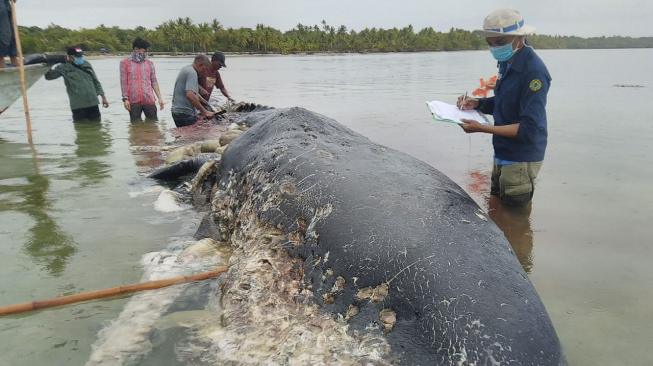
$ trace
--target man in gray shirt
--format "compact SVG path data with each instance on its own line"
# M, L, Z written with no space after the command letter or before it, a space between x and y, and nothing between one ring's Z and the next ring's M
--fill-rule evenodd
M176 80L174 88L171 111L173 119L177 127L187 126L196 123L198 119L197 110L199 110L200 114L208 119L213 117L214 113L209 111L201 104L199 94L198 75L205 75L209 69L211 65L210 61L206 55L199 55L195 57L193 64L182 68Z

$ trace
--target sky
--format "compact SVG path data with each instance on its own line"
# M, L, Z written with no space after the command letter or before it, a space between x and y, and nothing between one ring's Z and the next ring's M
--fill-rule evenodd
M636 37L653 36L653 0L476 0L472 1L442 0L233 0L184 0L180 1L158 0L16 0L19 25L44 27L52 23L73 29L84 28L93 28L101 24L126 28L141 26L152 28L167 20L179 17L189 17L195 22L210 22L215 17L227 28L254 27L260 23L285 31L293 28L299 23L306 25L318 24L323 20L336 27L344 25L349 29L360 30L366 27L388 28L412 25L417 30L430 26L439 31L447 31L452 27L470 30L479 29L486 15L497 8L509 7L519 10L527 23L535 27L538 34L557 35L575 35L583 37L622 35Z

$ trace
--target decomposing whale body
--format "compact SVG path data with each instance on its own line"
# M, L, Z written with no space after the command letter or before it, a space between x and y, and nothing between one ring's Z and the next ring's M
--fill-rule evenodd
M554 330L542 304L501 232L461 188L435 169L407 155L376 144L332 120L300 108L273 110L251 108L226 112L224 121L233 122L220 138L176 148L167 155L168 165L150 176L176 182L192 173L194 178L167 192L176 199L192 201L200 211L208 210L194 236L198 243L191 260L172 260L186 255L164 255L183 269L191 263L213 263L219 260L201 253L228 249L229 270L208 295L207 315L178 325L185 331L175 336L174 353L182 364L383 365L565 365L565 361ZM88 365L115 364L117 354L124 361L140 359L153 348L149 337L161 317L172 319L171 304L179 293L162 293L151 299L133 298L116 322L102 332ZM127 330L132 308L148 308L136 332ZM147 261L149 270L166 272L165 261ZM136 334L126 342L125 332ZM188 315L178 314L173 318L188 319Z
M421 365L566 365L557 336L543 305L500 230L458 185L429 165L400 152L381 146L325 117L298 107L241 114L239 121L252 127L228 145L215 171L215 185L210 191L212 208L198 232L235 247L217 299L217 310L222 312L222 324L197 328L194 348L200 345L221 362L256 363L255 352L269 352L262 360L274 363L359 363ZM236 349L241 350L231 358L225 355ZM206 354L188 359L210 359ZM327 349L320 356L314 354L319 348ZM257 327L264 328L257 333L246 333Z

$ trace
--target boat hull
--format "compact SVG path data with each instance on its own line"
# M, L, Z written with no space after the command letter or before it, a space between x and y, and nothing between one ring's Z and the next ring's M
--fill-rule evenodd
M0 114L10 107L14 102L20 98L21 94L21 84L19 70L17 67L5 67L4 69L0 69ZM43 76L48 69L47 65L37 64L39 65L29 65L25 66L25 76L28 89L30 87Z

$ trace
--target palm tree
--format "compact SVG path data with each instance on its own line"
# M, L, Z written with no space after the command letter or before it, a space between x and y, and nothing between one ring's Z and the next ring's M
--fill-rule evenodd
M206 53L213 39L213 32L212 27L207 23L200 23L197 27L197 40L201 49Z

